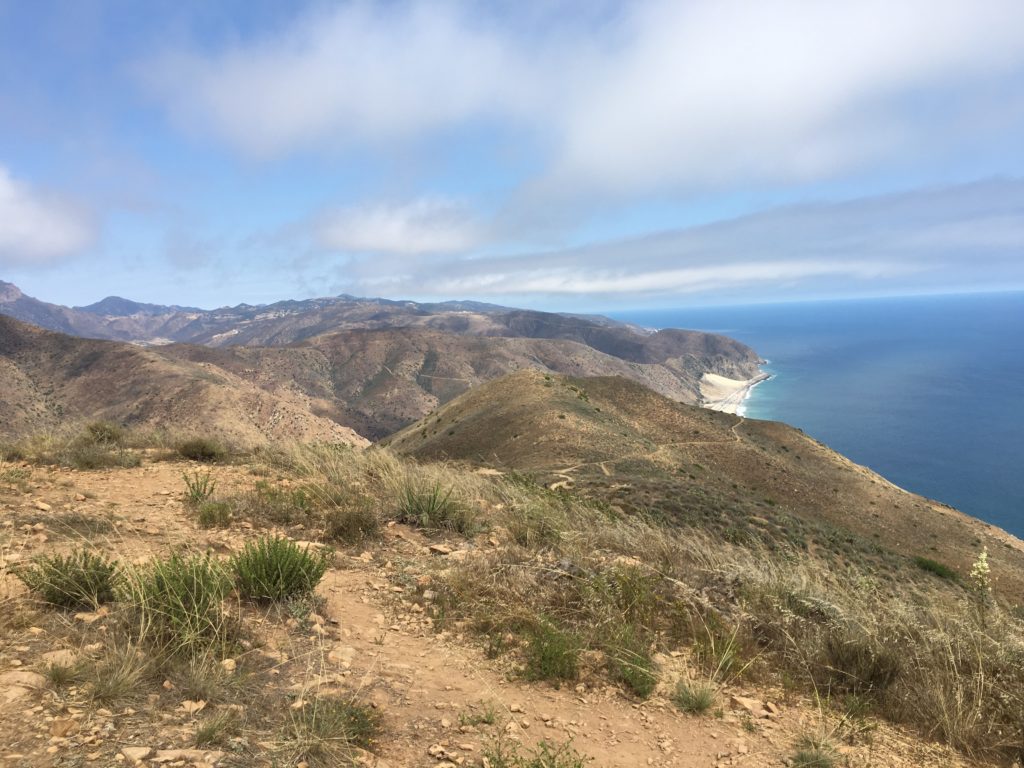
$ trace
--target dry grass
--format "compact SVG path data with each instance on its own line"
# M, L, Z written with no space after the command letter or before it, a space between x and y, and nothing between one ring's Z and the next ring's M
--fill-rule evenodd
M950 582L878 577L854 566L841 573L803 552L734 545L690 528L680 530L639 518L617 518L599 504L505 480L495 486L502 506L490 519L507 540L501 549L474 557L442 574L444 616L466 616L480 632L492 638L506 632L524 638L528 671L532 667L530 643L541 625L579 639L580 648L604 652L607 672L638 696L651 692L657 672L646 663L648 649L689 649L711 685L743 678L798 684L840 707L850 700L872 713L943 740L970 755L1017 754L1024 743L1024 623L1008 611L980 605L971 593Z

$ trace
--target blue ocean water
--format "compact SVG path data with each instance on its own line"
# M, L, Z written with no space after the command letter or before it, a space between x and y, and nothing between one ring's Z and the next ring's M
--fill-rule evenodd
M1024 538L1024 292L952 296L820 302L609 313L620 319L655 328L689 328L722 333L748 344L770 362L764 368L775 377L754 389L746 404L747 417L778 420L796 426L857 462L870 467L901 487L947 503Z

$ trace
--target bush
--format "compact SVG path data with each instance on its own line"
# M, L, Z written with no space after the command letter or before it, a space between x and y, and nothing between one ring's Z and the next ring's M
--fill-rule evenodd
M689 714L700 714L705 712L714 704L715 694L715 688L708 683L694 683L680 680L672 696L672 701L680 710Z
M327 512L325 518L325 539L352 544L379 537L381 529L381 519L368 500L360 500L349 505L336 507Z
M208 472L201 473L197 471L192 473L183 472L182 475L186 487L185 496L185 503L191 506L197 506L211 499L216 487L216 482Z
M167 649L171 654L198 655L220 648L225 649L230 636L229 623L223 611L222 603L231 587L230 579L221 564L207 555L184 557L175 553L168 558L157 560L136 574L130 583L126 600L135 606L138 612L140 635Z
M937 561L924 557L915 557L914 562L917 567L925 571L947 580L956 582L959 581L959 576L953 569Z
M92 608L114 599L114 589L118 571L117 563L107 559L102 555L79 549L66 556L59 555L37 558L26 568L15 572L22 582L49 604L68 609L86 607Z
M357 749L370 749L381 730L380 716L371 708L352 700L319 697L297 710L293 710L286 728L285 738L291 743L287 747L292 763L304 762L312 766L333 766L351 763Z
M649 646L641 632L631 628L624 628L607 648L609 659L609 668L612 678L622 683L640 698L648 698L657 686L657 667L650 655Z
M97 442L87 436L76 439L60 450L55 458L57 463L81 470L89 470L118 467L129 468L138 466L141 462L140 458L120 445L103 442Z
M798 742L798 749L791 761L791 767L796 768L833 768L836 764L836 752L825 740L815 738L805 737Z
M193 438L180 443L177 447L177 452L184 458L204 463L214 463L224 460L227 455L226 450L216 441L206 438Z
M901 673L902 663L895 649L880 646L867 638L844 634L829 634L825 644L825 666L823 683L829 685L832 690L857 694L882 691L892 685Z
M91 441L97 444L104 445L123 445L125 440L125 431L119 426L109 422L100 421L91 423L86 426L86 434Z
M425 528L449 530L464 534L474 533L476 518L471 509L454 495L454 487L445 490L439 482L427 483L410 477L405 480L400 492L398 514L398 521Z
M196 511L196 516L198 525L203 528L225 528L230 526L232 515L232 509L230 503L223 501L211 501L201 502Z
M545 680L557 683L564 681L573 681L577 679L581 644L576 636L561 630L548 622L544 622L533 629L526 651L526 664L523 676L530 680Z
M247 544L243 550L232 558L231 567L234 573L236 586L243 597L258 602L279 602L298 595L312 593L326 571L331 557L331 552L311 553L285 537L267 536Z

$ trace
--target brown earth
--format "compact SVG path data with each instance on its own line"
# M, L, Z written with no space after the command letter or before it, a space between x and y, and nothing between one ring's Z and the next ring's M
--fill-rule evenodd
M575 689L525 683L508 667L489 659L457 626L436 633L414 586L453 559L473 557L476 550L493 546L485 539L447 541L450 554L434 555L426 545L440 542L396 524L378 545L339 553L318 591L326 600L323 618L302 623L269 614L255 618L266 641L248 653L269 663L268 685L289 692L298 705L318 688L356 694L383 714L384 731L372 754L363 754L363 765L420 767L481 764L481 753L500 733L529 745L543 738L557 743L568 740L598 768L764 766L785 765L798 735L813 731L836 732L837 725L809 700L773 690L726 689L719 693L721 717L692 717L677 712L666 697L666 683L649 701L637 701L602 679L585 677ZM65 615L30 605L8 568L36 554L63 551L86 536L95 548L132 562L185 545L226 555L256 534L240 525L227 531L198 530L180 500L182 464L156 463L133 469L93 472L30 469L17 485L0 485L0 601L0 764L6 768L84 765L266 765L274 741L255 743L255 754L239 758L222 749L194 749L193 738L202 721L229 705L181 702L182 694L157 682L137 700L101 706L90 702L81 690L55 687L42 676L46 659L89 657L93 643L102 643L108 618L101 614ZM843 766L963 766L969 764L949 751L879 722L869 733L839 747ZM244 487L253 481L244 467L213 469L220 485ZM692 673L684 656L660 660L675 675ZM105 521L102 535L84 533L83 520ZM497 714L494 725L476 722L488 706ZM761 712L770 702L776 713ZM138 763L125 755L143 755Z
M760 421L679 404L624 378L567 378L525 371L472 390L383 442L392 450L424 460L459 460L485 467L531 473L553 487L572 487L619 507L716 532L730 540L738 537L811 546L833 554L838 568L848 561L870 561L891 572L922 556L947 564L966 579L982 545L999 564L996 590L1012 605L1024 605L1024 542L999 529L942 504L902 490L867 468L859 466L798 430L777 422ZM912 567L905 578L929 578Z

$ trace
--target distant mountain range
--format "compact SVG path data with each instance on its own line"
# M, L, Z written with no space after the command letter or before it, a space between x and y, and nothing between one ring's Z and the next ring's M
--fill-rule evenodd
M345 296L211 310L144 304L113 296L87 307L63 307L26 296L15 285L0 282L0 314L70 336L130 343L132 350L46 334L7 321L0 333L23 339L30 336L43 351L59 347L63 353L98 355L99 367L116 348L119 359L175 371L177 375L208 381L213 370L224 379L292 403L312 416L353 430L369 439L379 439L409 424L472 387L523 368L581 376L615 375L632 379L676 401L698 403L700 380L706 372L745 380L757 374L759 358L751 348L721 335L671 329L653 332L605 318L521 310L474 302L417 303ZM8 353L8 362L45 389L54 377L77 377L52 354L42 356L53 363L50 368L37 364L28 372ZM30 407L37 427L69 411L87 418L90 407L53 402ZM128 423L139 419L136 403L90 402L93 411L114 414ZM313 423L295 428L297 434L316 432L324 425ZM148 379L149 390L163 390L164 377Z

